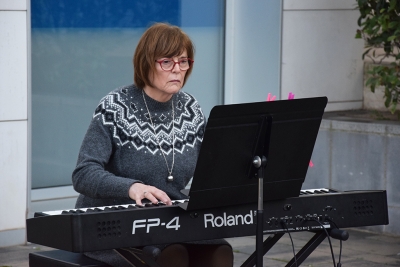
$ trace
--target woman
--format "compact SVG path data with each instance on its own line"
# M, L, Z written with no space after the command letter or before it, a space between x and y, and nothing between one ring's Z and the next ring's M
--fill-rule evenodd
M140 39L134 55L134 84L116 89L102 99L96 109L80 150L77 165L72 177L75 190L80 193L76 204L77 208L135 203L141 205L143 200L155 203L161 201L171 206L171 200L186 198L180 191L185 187L193 175L205 127L205 119L198 103L191 95L181 91L193 68L194 47L189 37L179 28L168 24L158 23L149 28ZM178 244L160 245L161 253L157 258L157 262L162 267L199 266L216 266L220 267L233 265L233 253L228 243L223 240L212 240ZM88 256L118 267L133 266L115 250L85 253Z

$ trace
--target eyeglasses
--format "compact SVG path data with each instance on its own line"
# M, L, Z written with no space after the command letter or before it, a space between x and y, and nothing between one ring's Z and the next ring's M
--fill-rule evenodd
M178 64L180 69L180 70L184 71L189 69L193 63L194 62L193 60L189 58L185 58L180 60L176 62L172 59L171 58L167 58L167 59L156 60L156 62L160 64L161 68L165 71L171 71L175 66L175 64Z

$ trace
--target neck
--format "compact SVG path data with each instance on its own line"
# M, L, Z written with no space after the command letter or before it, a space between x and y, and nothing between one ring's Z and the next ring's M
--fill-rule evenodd
M159 102L166 102L170 100L172 98L173 94L162 92L151 87L147 85L143 88L143 89L147 96Z

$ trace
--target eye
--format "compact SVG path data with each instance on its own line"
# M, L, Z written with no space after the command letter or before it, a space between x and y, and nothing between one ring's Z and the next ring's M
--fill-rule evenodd
M172 61L169 59L163 59L162 62L162 64L166 64L166 65L171 63Z
M186 64L188 63L188 59L183 59L179 61L181 62L179 63Z

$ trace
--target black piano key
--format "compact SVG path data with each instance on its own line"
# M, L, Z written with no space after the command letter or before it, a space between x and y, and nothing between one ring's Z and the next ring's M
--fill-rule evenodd
M38 217L45 216L49 216L49 215L43 212L35 212L34 216L35 218Z
M117 210L119 209L115 206L111 206L113 207L105 207L104 210L105 211Z
M77 209L78 210L64 210L60 213L63 214L76 214L85 213L85 211Z
M129 205L128 204L127 209L137 209L137 206L133 205Z

